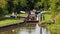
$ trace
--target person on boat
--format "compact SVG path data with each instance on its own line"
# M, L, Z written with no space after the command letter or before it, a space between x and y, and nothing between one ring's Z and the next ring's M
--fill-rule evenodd
M31 16L33 20L37 18L36 17L35 11L31 11L31 15L29 16Z
M42 21L42 16L43 18L42 12L42 10L39 14L40 22Z
M38 15L39 24L41 24L42 20L42 13L41 11Z

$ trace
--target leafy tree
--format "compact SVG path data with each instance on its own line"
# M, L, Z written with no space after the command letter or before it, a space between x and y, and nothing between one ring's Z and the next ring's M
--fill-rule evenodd
M56 15L57 14L60 12L60 0L55 1L57 0L50 0L50 4L52 15Z
M15 0L7 0L7 9L10 14L12 11L14 11L14 6L13 1Z
M7 4L6 0L0 0L0 16L3 16L6 12L7 14L6 4Z

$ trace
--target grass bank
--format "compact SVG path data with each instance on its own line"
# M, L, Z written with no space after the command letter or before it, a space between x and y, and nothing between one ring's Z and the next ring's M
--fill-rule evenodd
M43 14L44 16L44 20L43 18L42 23L47 22L51 20L51 16L53 15L49 14Z
M51 32L51 34L60 34L60 15L59 15L54 19L56 19L55 24L47 25L48 30L52 31Z
M18 16L24 17L26 15L24 14L18 14Z
M23 19L19 18L21 19L16 18L14 19L9 19L1 20L0 23L0 27L9 25L18 23L23 22ZM24 17L26 15L24 14L18 14L19 16ZM10 14L9 13L9 15L10 15Z
M52 25L47 24L47 28L50 32L52 34L60 34L60 15L55 15L58 17L55 17L56 21L55 19L55 24L50 24ZM43 14L45 18L45 20L42 20L42 23L47 22L50 20L52 20L51 16L52 18L52 15L50 14Z
M22 13L21 13L16 15L23 17L26 15ZM6 14L10 16L13 14Z
M19 23L24 21L21 19L7 19L5 20L0 21L0 27L9 25Z

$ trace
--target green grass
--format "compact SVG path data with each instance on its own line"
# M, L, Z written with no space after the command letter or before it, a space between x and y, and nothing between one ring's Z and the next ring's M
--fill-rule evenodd
M60 34L60 19L59 16L57 20L56 18L55 24L47 25L48 30L52 31L51 32L51 34Z
M60 34L60 18L58 18L55 22L55 24L48 25L47 23L47 29L50 30L51 34ZM44 14L45 18L46 19L41 22L44 22L42 23L47 22L52 19L51 17L53 16L50 14L46 14L48 13Z
M3 26L14 24L21 22L24 22L22 20L18 19L8 19L0 21L0 27Z
M50 14L43 14L45 18L46 19L41 21L44 22L49 22L47 21L51 20L51 16L53 15Z
M19 18L21 19L16 18L18 19L7 19L0 21L0 27L8 25L15 24L21 22L23 22L23 19ZM18 14L18 16L24 17L26 15L24 14ZM10 15L11 17L11 14L7 14Z
M19 16L24 17L26 15L24 14L16 14ZM10 16L13 14L6 14Z
M26 15L24 14L18 14L18 16L24 17Z
M60 34L60 25L56 24L51 24L53 25L47 25L48 30L50 30L51 34Z

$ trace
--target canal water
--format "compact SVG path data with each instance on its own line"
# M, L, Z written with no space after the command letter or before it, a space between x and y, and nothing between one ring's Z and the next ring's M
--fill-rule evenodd
M17 26L13 26L0 29L0 34L50 34L50 31L49 31L44 27L39 26L37 23L35 24L24 24L20 25L18 24Z

